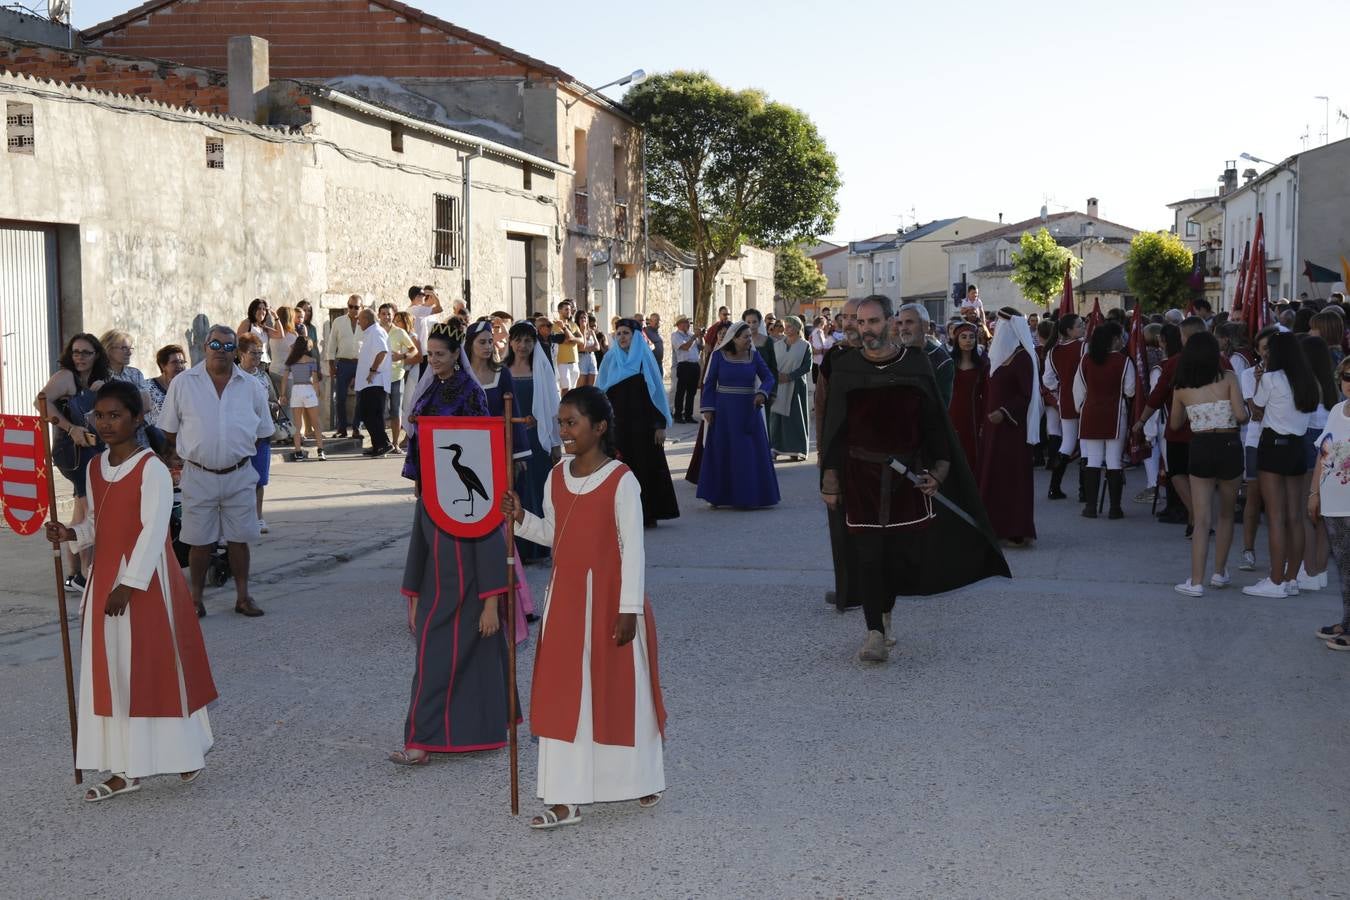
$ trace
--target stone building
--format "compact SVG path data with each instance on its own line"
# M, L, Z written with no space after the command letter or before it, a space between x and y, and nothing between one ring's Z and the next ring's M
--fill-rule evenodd
M559 68L396 0L328 0L296 3L291 0L152 0L82 33L85 44L107 51L171 60L215 70L226 68L225 43L231 36L249 34L268 40L271 69L277 77L325 81L343 92L558 163L556 194L564 227L561 280L550 302L567 295L607 317L639 311L643 289L641 132L623 109ZM538 259L519 247L510 263L526 278L537 278ZM500 305L502 298L489 298L489 307Z

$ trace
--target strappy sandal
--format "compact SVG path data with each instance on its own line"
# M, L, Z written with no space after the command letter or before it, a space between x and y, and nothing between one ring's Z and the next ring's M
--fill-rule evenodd
M564 826L580 824L581 818L579 806L567 805L568 815L561 818L557 815L552 807L546 808L541 816L537 817L528 824L530 828L536 830L550 830Z
M663 793L657 793L638 799L638 805L644 809L650 809L659 805L663 797Z
M190 784L196 781L205 769L199 769L191 772L180 773L180 781L184 784Z
M399 750L388 754L388 761L401 766L409 767L424 766L429 764L431 758L430 753L422 751L423 755L419 757L406 750Z
M123 788L115 789L109 786L108 781L98 784L89 789L84 798L85 802L94 803L105 801L119 795L136 792L142 788L139 780L131 779L121 775L114 775L107 780L111 781L113 777L123 780Z
M1332 625L1322 627L1317 630L1316 635L1319 640L1327 641L1347 635L1347 631L1340 622Z

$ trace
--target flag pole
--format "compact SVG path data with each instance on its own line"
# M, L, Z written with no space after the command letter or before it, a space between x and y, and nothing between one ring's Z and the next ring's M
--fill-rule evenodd
M77 720L67 606L60 541L53 541L52 546L62 648L63 652L71 746L75 783L82 784L82 773L75 761L77 742ZM48 498L48 522L57 522L57 508L49 428L49 413L45 391L37 397L41 416L41 432L43 441L45 474Z
M506 564L507 568L506 635L508 663L508 722L510 753L510 787L512 815L519 815L519 792L516 666L515 604L516 600L514 515L506 516ZM512 416L513 394L507 393L503 395L504 405L504 443L506 460L507 490L512 490L514 483L514 466L512 440Z

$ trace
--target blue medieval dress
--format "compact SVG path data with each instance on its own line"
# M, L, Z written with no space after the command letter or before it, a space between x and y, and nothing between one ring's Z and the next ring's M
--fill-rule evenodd
M545 486L553 464L551 452L544 448L540 440L539 426L537 422L525 428L529 451L524 472L516 477L516 492L524 509L537 516L543 516ZM533 408L534 392L534 376L513 376L517 408L524 414ZM516 537L517 556L525 562L547 560L551 554L551 548L520 538Z
M756 394L772 399L777 379L757 351L752 351L748 361L732 361L721 350L712 354L702 391L701 412L714 412L712 425L705 429L703 454L697 496L714 506L758 508L776 505L781 498L771 455L763 410L754 404Z
M507 581L505 535L501 528L480 539L460 539L440 529L430 518L421 499L420 446L414 432L402 474L419 485L401 593L417 601L414 623L415 663L408 714L403 736L405 750L436 752L464 752L499 748L507 744L509 707L506 635L508 630L503 601L499 601L500 630L488 638L479 634L479 621L487 598L506 593ZM409 430L415 432L418 417L489 416L486 394L469 372L460 367L443 382L429 372L412 405Z

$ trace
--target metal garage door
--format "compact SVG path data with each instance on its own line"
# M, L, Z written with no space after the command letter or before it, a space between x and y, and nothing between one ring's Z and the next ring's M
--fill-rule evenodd
M59 349L57 345L57 275L55 230L48 226L12 224L0 224L0 412L7 414L34 414L33 401L55 368Z

